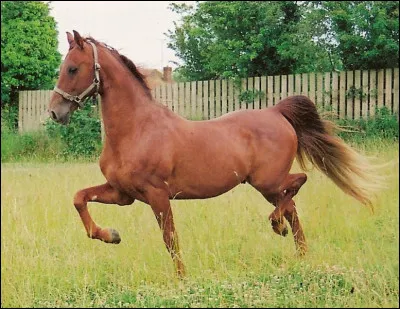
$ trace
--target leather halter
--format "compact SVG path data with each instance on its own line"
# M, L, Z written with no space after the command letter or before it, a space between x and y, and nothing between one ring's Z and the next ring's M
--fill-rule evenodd
M71 101L79 105L80 108L83 108L83 104L82 100L94 89L95 89L93 96L97 95L99 90L100 82L100 77L99 73L101 68L99 63L98 62L98 55L96 45L90 41L86 41L93 47L94 63L94 74L95 76L93 81L91 85L87 88L79 95L73 95L66 92L55 86L54 91L61 95L64 99Z

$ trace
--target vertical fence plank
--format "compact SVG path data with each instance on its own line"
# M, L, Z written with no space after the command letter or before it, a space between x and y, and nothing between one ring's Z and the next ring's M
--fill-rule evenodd
M288 96L292 96L294 93L294 75L290 74L288 76Z
M343 71L341 72L340 73L340 85L339 87L340 91L339 95L340 103L340 118L342 118L342 119L346 117L346 73L347 72Z
M369 91L370 97L369 113L370 117L375 115L377 100L378 89L377 88L377 78L376 80L377 75L377 71L375 70L371 70L370 73Z
M323 106L323 73L317 73L317 81L316 98L316 104L322 106Z
M177 114L179 114L179 95L178 97L179 88L178 83L174 83L172 87L173 87L173 103L172 108L173 106L173 111Z
M209 114L209 81L203 81L203 119L207 120L210 119Z
M203 99L203 82L201 81L197 81L196 90L197 88L196 102L196 106L197 106L196 110L196 114L199 120L204 120L203 115L203 103L202 105Z
M315 73L309 73L309 93L308 95L310 99L314 104L315 102Z
M185 88L184 90L185 84L184 82L180 82L178 85L178 93L179 107L178 112L180 116L185 117L185 99L184 94Z
M281 95L281 86L280 77L281 76L278 75L274 76L274 101L273 105L275 105L279 103Z
M288 95L287 94L287 75L282 75L281 78L281 99L285 99Z
M40 90L38 91L32 91L32 126L32 130L37 130L37 125L38 113L37 106L41 99L41 92Z
M39 120L38 118L39 129L43 129L43 121L44 107L47 106L47 100L46 102L47 96L48 91L44 90L43 89L42 97L42 101L40 105L39 106Z
M295 94L297 95L301 95L301 74L295 74Z
M166 88L167 100L167 106L171 111L173 108L173 90L172 85L171 83L167 83L166 86L167 90Z
M254 109L260 109L260 77L255 77L254 80L254 90L256 95L253 106Z
M360 70L356 70L354 73L355 75L354 86L355 90L354 105L354 119L358 120L360 118L361 106L360 108L361 102L362 93L361 84L361 72Z
M349 91L354 87L353 77L354 75L353 71L347 71L347 82L346 101L346 106L347 104L346 113L346 117L350 119L353 119L353 97L353 93Z
M261 96L260 104L260 108L266 108L267 106L267 78L266 76L262 76L260 79L260 83L261 83L260 87L262 98Z
M191 83L190 81L190 93L191 99L190 97L191 107L191 114L190 118L192 119L196 119L196 121L199 117L197 114L197 108L196 104L197 102L196 98L197 92L196 85L197 87L196 81L192 81Z
M33 123L32 116L33 112L31 111L33 110L32 105L33 107L32 100L32 92L30 89L28 92L28 117L29 115L28 122L28 130L31 131L32 131L32 121Z
M385 95L384 104L389 110L389 111L393 112L392 105L392 69L390 68L388 69L386 69L385 76L386 74L385 81Z
M248 79L247 77L247 89L249 92L250 90L253 95L254 93L254 79L253 77L249 77ZM246 103L246 109L253 109L254 103L254 96L253 99L250 101L247 100Z
M155 89L156 91L156 97L158 101L158 102L162 104L161 99L162 101L162 85L160 84L158 85L157 85Z
M50 91L46 90L43 93L43 101L40 107L40 116L39 121L41 130L42 129L44 129L44 122L46 118L45 116L46 112L46 108L47 108L49 102L48 97L48 95Z
M384 71L385 70L382 69L378 70L378 77L377 82L378 86L377 101L377 106L378 108L382 108L384 105Z
M233 90L234 90L234 110L239 110L241 109L240 102L240 97L241 87L238 82L235 82Z
M331 87L330 72L326 72L324 75L324 85L323 98L323 102L324 110L330 110L331 108Z
M31 113L31 126L30 130L34 131L35 129L36 131L36 126L35 122L37 118L36 111L36 104L37 98L40 94L40 91L33 91L32 89L31 94L31 100L32 104Z
M23 127L22 127L24 119L23 118L23 113L24 95L25 91L21 91L18 93L19 101L19 106L18 123L18 129L20 133L23 132Z
M228 82L228 99L227 97L228 103L228 112L230 112L234 111L234 81L231 79L229 79Z
M221 82L221 115L223 115L227 113L227 97L228 93L227 84L227 80L225 79L224 78Z
M215 80L211 80L209 84L209 111L210 119L211 119L215 118Z
M24 132L29 131L29 126L28 128L29 122L29 96L28 98L29 91L24 91L25 94L24 99L25 99L24 106L24 119L23 130Z
M192 102L191 101L190 90L191 82L185 82L185 93L184 97L185 103L185 113L184 117L188 119L189 119L192 117L191 112L191 106Z
M273 76L268 76L267 78L268 82L267 87L268 90L267 95L267 107L272 107L273 105Z
M154 100L159 101L158 96L158 88L160 87L156 86L151 90L152 95L154 99Z
M307 73L303 73L301 74L302 82L302 87L301 94L307 96L308 96L308 75Z
M338 73L336 72L332 72L332 91L331 89L332 95L332 111L335 115L337 118L339 115L339 104L338 95L339 91L338 86Z
M369 94L368 96L369 90L369 85L368 72L367 70L363 70L362 73L362 95L361 112L361 116L363 119L367 119L368 117L368 108Z
M217 117L221 116L221 79L220 81L219 79L215 81L215 117Z
M241 94L246 91L247 91L247 79L243 78L241 79L241 83L240 94ZM238 99L240 100L240 109L247 109L247 102L243 100Z
M399 120L399 68L395 68L393 74L393 113L397 115L397 120Z

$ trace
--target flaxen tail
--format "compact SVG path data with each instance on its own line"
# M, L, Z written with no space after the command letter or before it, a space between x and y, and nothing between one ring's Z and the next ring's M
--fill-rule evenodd
M376 167L370 164L366 158L347 145L339 138L333 135L332 130L334 126L332 122L321 119L313 102L308 98L304 96L293 96L281 101L276 107L279 111L291 124L295 129L298 139L297 159L302 169L306 170L306 164L305 159L308 158L310 162L325 174L339 187L346 193L352 196L365 205L372 207L372 196L376 190L382 187L381 177L378 176Z

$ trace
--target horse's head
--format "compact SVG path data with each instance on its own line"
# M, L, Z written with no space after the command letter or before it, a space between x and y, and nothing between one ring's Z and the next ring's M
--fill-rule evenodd
M71 113L83 104L83 100L89 96L94 95L98 92L100 84L98 57L97 49L94 43L88 40L84 40L77 31L74 30L74 37L71 33L67 32L67 37L69 44L69 51L60 68L58 83L54 90L53 94L50 100L48 111L51 118L56 121L63 124L68 124Z

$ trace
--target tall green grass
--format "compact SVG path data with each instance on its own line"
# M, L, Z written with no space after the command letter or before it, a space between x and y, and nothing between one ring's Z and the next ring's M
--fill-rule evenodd
M165 248L158 226L149 206L137 201L131 206L106 205L94 203L89 206L93 219L103 227L109 226L118 229L123 241L118 245L111 245L87 238L81 221L72 203L73 195L77 190L105 182L96 163L49 163L25 163L1 164L1 307L399 307L399 188L398 143L383 141L377 144L366 144L360 147L363 152L376 158L377 163L392 162L381 170L388 179L388 186L377 195L374 213L340 191L331 181L315 170L308 173L309 179L295 198L299 214L309 246L309 253L304 258L297 258L292 233L284 239L273 232L268 219L273 207L248 185L241 185L219 197L207 200L171 201L184 260L188 274L182 282L176 278L171 259Z

